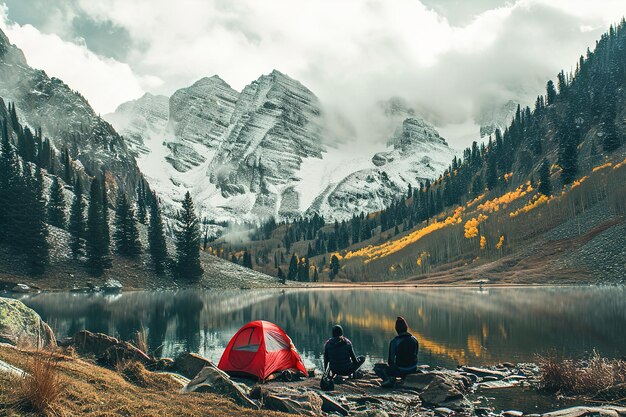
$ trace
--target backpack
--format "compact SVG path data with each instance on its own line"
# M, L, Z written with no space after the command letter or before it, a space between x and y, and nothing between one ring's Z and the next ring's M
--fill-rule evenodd
M330 365L328 365L323 375L322 376L320 383L320 389L323 391L333 391L334 389L334 380L331 375L330 369Z

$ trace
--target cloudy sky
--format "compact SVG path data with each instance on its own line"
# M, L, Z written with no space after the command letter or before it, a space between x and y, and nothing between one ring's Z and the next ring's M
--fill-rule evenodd
M54 0L0 0L0 26L15 44L23 49L30 64L58 77L85 95L96 110L103 114L113 111L122 102L140 97L144 92L170 94L204 76L218 74L238 91L260 75L276 68L299 80L317 94L328 109L339 109L354 125L366 120L375 102L394 96L402 96L453 140L453 144L474 131L473 121L488 107L511 99L530 104L561 68L568 70L608 27L626 14L626 0L327 0Z

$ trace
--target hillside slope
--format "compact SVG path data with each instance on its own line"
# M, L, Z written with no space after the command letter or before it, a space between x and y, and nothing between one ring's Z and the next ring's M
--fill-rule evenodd
M66 149L72 158L79 162L89 176L100 176L106 171L115 182L109 184L112 192L120 188L134 191L141 178L141 173L130 150L111 125L97 115L84 97L57 78L49 78L45 72L29 66L22 51L10 42L4 33L0 29L0 95L5 101L14 103L21 118L21 123L35 129L41 129L43 136L49 138L54 152L58 157Z
M253 234L254 242L217 241L214 245L230 252L246 248L258 254L259 268L271 274L279 267L295 279L308 280L315 276L322 280L343 279L354 281L403 280L409 278L425 282L475 282L479 280L494 280L500 282L593 282L616 283L625 281L624 220L626 213L626 73L626 20L603 35L594 51L581 57L573 74L559 73L556 82L548 81L545 94L537 97L534 109L518 107L509 125L503 132L498 129L486 144L474 143L464 151L461 159L455 157L440 178L433 182L428 181L398 197L385 209L331 224L313 219L288 224L266 225ZM301 265L314 272L300 273ZM330 267L332 258L339 260Z

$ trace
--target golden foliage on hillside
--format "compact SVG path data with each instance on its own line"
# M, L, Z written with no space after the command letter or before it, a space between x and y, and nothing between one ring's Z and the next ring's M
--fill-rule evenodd
M521 184L518 188L499 197L489 200L484 203L479 205L478 209L488 213L496 212L507 207L511 203L533 191L533 188L529 181L525 184Z
M527 213L536 208L544 204L549 204L553 197L548 197L542 194L536 194L526 205L521 208L508 214L511 218L516 217L523 213Z
M604 164L593 168L592 172L596 172L601 170L604 169L608 168L612 166L612 163L610 162L608 162Z
M465 207L458 207L453 214L441 222L436 221L401 238L396 240L388 241L380 245L371 245L355 251L348 251L345 255L335 254L339 259L348 259L358 257L365 258L365 264L372 260L387 256L393 253L397 252L414 243L433 232L452 225L459 224L463 221L461 217Z
M464 226L464 235L466 239L470 239L478 236L479 231L478 230L478 226L485 221L488 217L482 213L478 215L478 216L467 221Z
M579 186L585 181L589 178L589 176L585 176L579 179L574 181L571 186L571 189L573 189Z

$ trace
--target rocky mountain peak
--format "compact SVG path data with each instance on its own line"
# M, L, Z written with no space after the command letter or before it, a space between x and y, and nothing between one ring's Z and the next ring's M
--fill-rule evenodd
M372 154L366 152L347 163L345 159L344 150L324 146L328 122L316 95L303 84L277 69L256 79L238 93L218 76L202 78L190 86L179 90L169 99L167 122L158 141L151 142L149 154L139 156L139 164L150 182L168 204L174 203L188 190L192 193L203 216L217 220L256 220L270 216L284 219L305 214L319 213L330 219L347 219L355 212L380 210L410 185L415 186L427 178L433 178L446 168L454 153L431 125L416 116L405 100L396 97L380 104L389 128L386 137L392 137L392 149L383 149L372 158ZM140 120L149 120L145 108Z
M216 74L209 77L204 77L200 79L193 84L192 84L190 88L198 88L210 86L214 86L218 85L230 88L230 85L220 77Z
M207 159L206 150L213 151L219 147L222 141L237 101L240 94L218 76L214 76L202 78L189 87L177 90L169 100L169 124L167 129L166 142L171 154L166 158L178 172L185 172L204 163Z
M414 148L415 146L426 143L439 143L447 146L445 139L440 136L438 131L433 126L422 119L416 117L412 117L404 120L390 140L389 145L402 152L407 152Z

